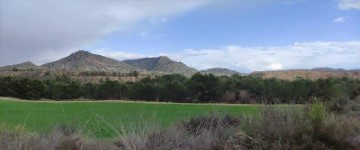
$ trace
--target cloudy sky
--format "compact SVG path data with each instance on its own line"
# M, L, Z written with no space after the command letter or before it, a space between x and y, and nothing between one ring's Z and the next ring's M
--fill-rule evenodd
M326 67L352 69L360 68L360 0L215 0L119 0L65 0L61 1L25 0L0 0L0 66L30 61L38 65L62 58L80 49L103 55L119 60L166 55L177 61L181 61L188 65L197 69L204 69L214 67L224 67L243 72L249 72L257 70L302 69L318 67Z

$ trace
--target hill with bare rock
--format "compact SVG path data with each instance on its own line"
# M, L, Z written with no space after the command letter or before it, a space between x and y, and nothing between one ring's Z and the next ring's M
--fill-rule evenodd
M38 66L31 62L30 61L18 64L0 67L0 76L14 76L44 79L48 79L60 75L66 75L83 82L97 82L102 79L109 78L112 80L127 81L133 81L141 79L146 76L152 76L152 77L175 73L184 75L189 77L199 71L186 65L184 63L175 61L166 56L154 57L120 61L95 54L83 50L79 50L62 59ZM356 69L352 70L336 69L324 67L322 68L289 70L267 71L255 71L249 75L259 76L265 78L275 78L287 80L294 80L298 77L313 79L325 78L332 77L336 78L345 77L356 79L360 79L360 70ZM205 74L224 75L230 75L237 74L246 75L235 71L224 68L211 68L206 70L202 70L201 73ZM135 77L134 71L138 72Z
M320 67L318 68L314 68L310 70L317 71L347 71L345 69L339 68L333 69L335 68L324 67Z
M158 57L146 58L129 60L122 61L130 65L144 69L148 71L158 72L163 73L177 73L182 74L187 76L191 76L193 74L197 72L197 70L193 68L189 67L181 62L179 62L172 60L166 56L162 56Z
M74 53L73 53L67 57L63 58L59 60L42 65L42 67L43 67L50 70L57 70L78 71L97 71L114 72L118 72L122 73L136 71L143 71L143 69L129 65L123 62L119 61L99 55L95 54L93 54L87 51L80 50Z
M23 63L12 65L11 65L0 67L0 70L15 70L13 71L20 70L36 70L45 69L41 67L36 65L30 61L28 61Z
M222 75L227 75L229 76L235 74L242 74L236 71L225 68L209 68L211 69L202 70L201 73L206 74Z
M299 77L313 80L321 78L327 78L332 77L337 78L346 77L356 79L360 79L360 71L358 70L342 70L338 69L330 71L326 69L299 69L297 70L288 70L268 71L257 71L250 74L252 75L259 76L265 78L275 78L287 80L294 80Z

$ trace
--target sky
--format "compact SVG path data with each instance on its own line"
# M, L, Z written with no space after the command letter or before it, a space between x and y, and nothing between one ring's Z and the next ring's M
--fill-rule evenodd
M49 0L0 0L0 66L8 65L31 61L38 65L57 60L79 50L85 50L119 60L132 59L147 57L167 56L174 60L182 62L199 70L215 67L227 68L246 73L255 71L291 69L308 69L318 67L325 67L351 69L360 69L360 0L217 0L95 0L91 1L83 0L65 0L61 1Z

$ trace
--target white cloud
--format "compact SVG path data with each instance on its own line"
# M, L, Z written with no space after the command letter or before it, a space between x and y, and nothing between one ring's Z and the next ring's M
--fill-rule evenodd
M291 45L282 47L244 47L233 45L211 49L199 49L201 50L187 49L180 53L170 54L160 54L163 55L167 55L171 58L185 63L192 67L199 69L204 69L214 67L222 67L234 69L242 72L246 72L266 70L293 69L307 69L317 67L327 67L351 69L360 68L360 41L348 41L346 42L297 42Z
M279 70L283 68L282 64L276 63L274 63L270 65L270 69L273 70Z
M360 0L338 0L338 8L342 10L356 9L360 10Z
M334 21L332 22L337 23L341 23L345 22L346 18L347 17L338 17L332 20Z
M30 60L36 63L42 63L46 60L51 60L60 58L83 47L90 47L109 33L127 31L131 29L135 23L139 22L143 23L147 21L151 24L149 20L154 19L164 23L168 21L168 18L184 13L205 5L209 3L209 0L185 1L167 0L145 1L122 0L120 1L113 0L95 1L79 0L71 1L59 1L51 0L47 1L39 0L22 0L4 1L0 0L0 66ZM45 55L47 54L56 54L54 55Z

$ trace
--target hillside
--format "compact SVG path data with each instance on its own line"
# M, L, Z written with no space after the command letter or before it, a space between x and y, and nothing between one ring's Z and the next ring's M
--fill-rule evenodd
M28 61L23 63L12 65L11 65L0 67L0 70L36 70L43 69L43 68L34 64L30 61Z
M29 61L28 62L0 67L0 76L15 76L45 79L50 78L55 75L67 75L84 82L96 82L107 77L113 80L126 81L133 81L138 80L146 76L156 76L166 74L178 73L189 77L198 71L196 69L189 67L183 63L172 60L165 56L147 58L119 61L99 55L88 52L89 51L79 50L62 59L38 66ZM269 71L256 71L250 74L253 75L265 78L275 78L289 80L294 80L298 77L313 79L332 77L347 77L356 79L360 79L360 70L348 70L323 67L323 68L289 70ZM205 74L224 75L230 75L239 73L236 71L224 68L211 68L206 70L202 70L201 73ZM140 71L140 76L136 77L130 74L128 74L134 71Z
M339 68L333 69L335 68L324 67L320 67L318 68L314 68L310 70L317 71L347 71L345 69Z
M253 75L259 76L265 78L275 78L287 80L294 80L298 77L306 78L314 80L315 79L332 77L336 78L347 77L355 79L360 79L360 71L345 70L341 71L340 70L332 71L320 70L304 69L301 69L297 70L288 70L268 71L257 71L250 74Z
M225 68L209 68L211 69L202 70L201 73L206 74L222 75L228 75L239 74L239 72Z
M123 62L119 61L99 55L95 54L93 54L87 51L80 50L68 56L59 60L42 65L42 67L46 68L50 70L57 70L78 71L95 71L116 72L120 72L122 73L127 72L138 71L142 71L142 69L127 64Z
M152 71L164 73L177 73L189 76L197 72L197 70L193 68L187 66L181 62L179 62L172 60L169 58L165 56L162 56L158 57L146 58L129 60L122 61L130 65L144 69L148 71Z

